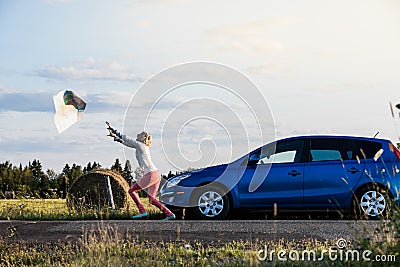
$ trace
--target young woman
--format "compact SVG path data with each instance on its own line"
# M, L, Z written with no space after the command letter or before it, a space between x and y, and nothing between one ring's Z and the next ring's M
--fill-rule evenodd
M132 217L134 219L139 219L147 217L148 215L138 196L137 192L141 190L148 189L148 196L150 204L154 205L162 211L166 217L164 220L171 220L175 219L175 215L160 202L156 198L157 192L160 184L161 178L160 172L153 163L151 159L149 147L152 145L152 138L150 134L144 131L138 134L136 140L121 134L116 130L112 128L108 122L106 122L109 132L109 136L113 137L115 141L119 142L126 146L136 149L136 158L140 167L144 170L144 176L136 181L128 191L137 206L139 210L139 214Z

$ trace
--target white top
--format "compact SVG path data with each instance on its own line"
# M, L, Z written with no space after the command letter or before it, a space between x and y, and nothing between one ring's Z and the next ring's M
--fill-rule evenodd
M126 146L137 149L136 150L136 158L140 167L144 170L144 175L152 171L154 171L158 170L154 164L151 159L150 150L148 146L141 142L139 142L125 135L122 135L118 133L114 140L120 142Z

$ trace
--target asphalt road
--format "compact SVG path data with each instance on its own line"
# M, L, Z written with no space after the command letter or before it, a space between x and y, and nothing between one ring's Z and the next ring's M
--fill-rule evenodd
M114 221L0 221L0 239L8 243L21 242L34 243L57 242L65 242L78 243L100 233L104 237L130 239L174 241L193 240L204 242L227 242L235 240L264 241L284 239L289 240L295 240L314 239L322 241L343 238L349 241L370 233L380 227L381 222L377 221L331 220L253 220L199 221L162 221L146 220L142 221L116 220Z

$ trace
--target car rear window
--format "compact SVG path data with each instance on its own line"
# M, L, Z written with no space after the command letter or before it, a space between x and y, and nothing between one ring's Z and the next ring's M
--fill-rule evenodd
M382 148L382 144L379 142L369 141L355 140L355 142L357 145L360 153L359 154L360 157L363 158L370 159L374 158L374 157L378 151Z

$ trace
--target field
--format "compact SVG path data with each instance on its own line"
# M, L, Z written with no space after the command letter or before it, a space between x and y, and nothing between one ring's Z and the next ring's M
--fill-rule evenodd
M76 242L28 243L9 243L6 235L0 237L0 266L265 266L269 265L278 266L324 266L328 265L333 266L375 266L378 262L368 261L332 260L325 256L322 260L308 260L290 259L285 262L276 258L265 260L259 258L259 249L294 251L300 251L314 250L318 255L335 247L337 248L336 240L314 240L310 239L298 240L283 239L267 241L251 240L238 240L231 242L218 241L206 242L197 239L170 241L151 241L141 237L133 236L121 238L121 234L115 228L109 227L101 228L95 233L82 228L82 235ZM135 208L119 212L103 211L73 211L68 209L64 200L54 200L23 199L19 200L0 200L0 220L25 220L29 221L56 220L84 220L92 219L99 222L104 222L110 219L125 220L137 212ZM385 255L391 255L395 258L385 261L383 266L398 266L400 248L399 243L399 221L395 219L384 223L382 227L373 232L364 233L362 238L352 243L350 248L361 250L368 250ZM158 220L163 216L155 209L149 206L147 199L142 199L150 212L150 219Z
M132 204L130 209L118 211L104 210L72 210L68 208L64 199L20 199L4 200L0 200L0 220L73 220L96 219L128 219L133 215L137 213L137 209ZM141 200L149 214L149 218L157 219L162 216L154 206L150 205L146 198Z

